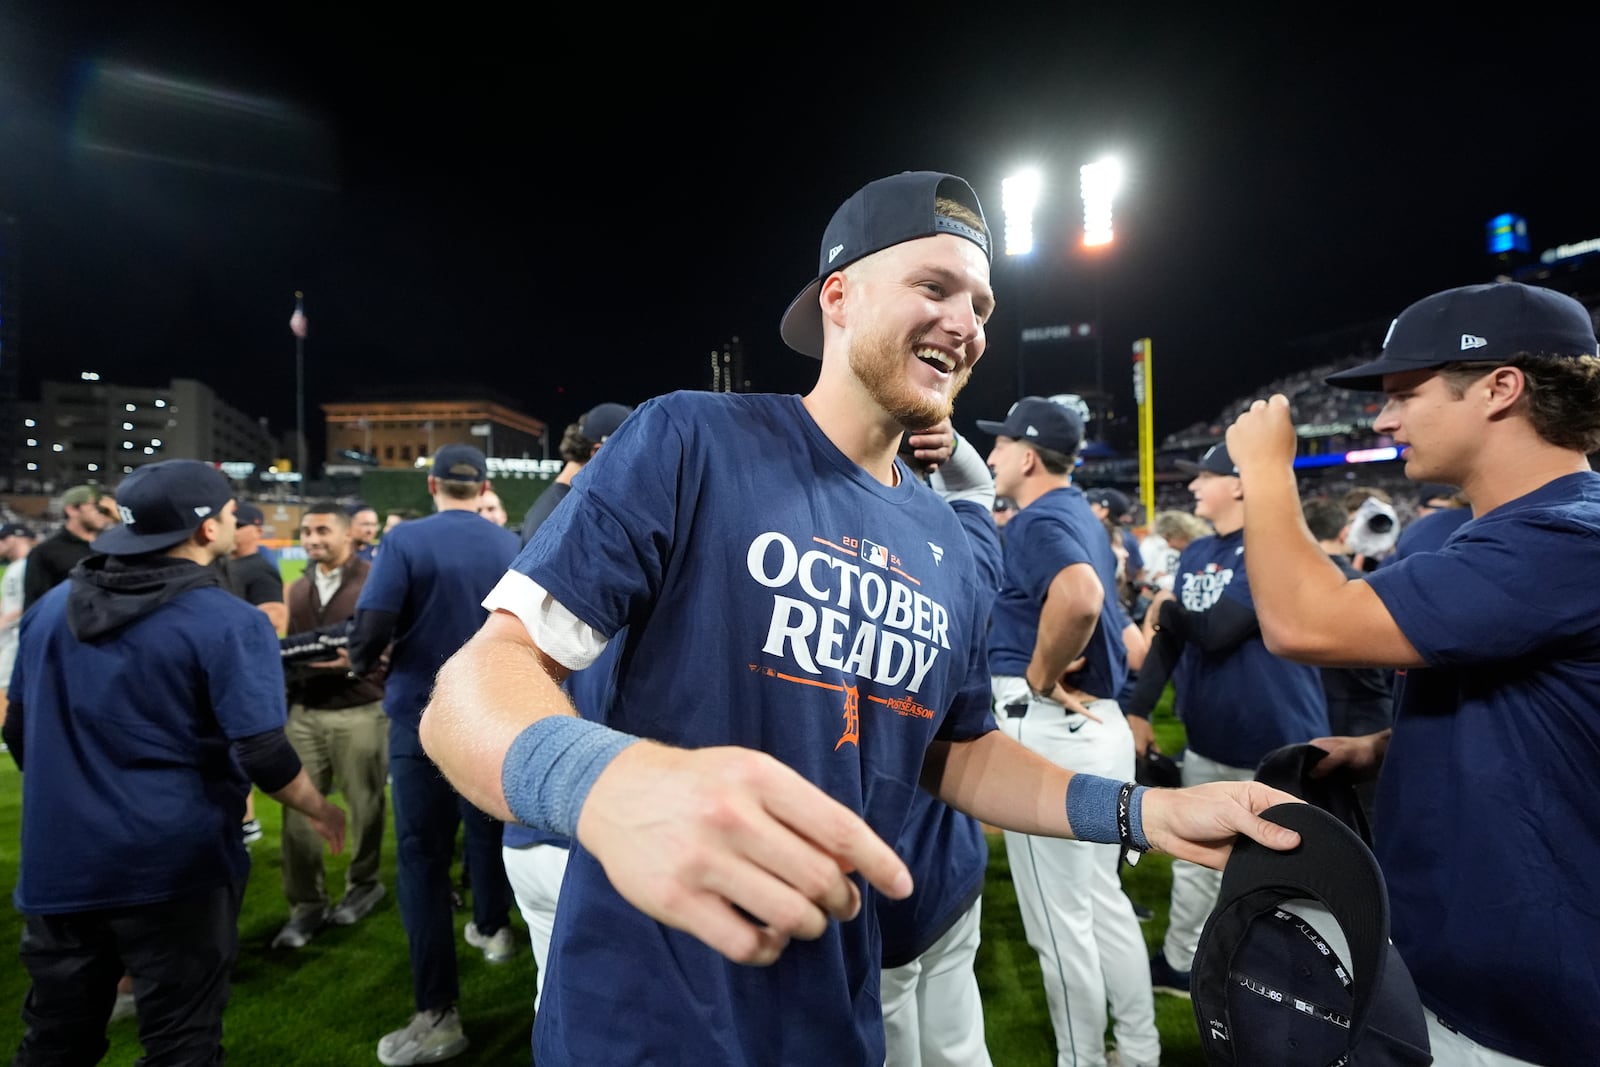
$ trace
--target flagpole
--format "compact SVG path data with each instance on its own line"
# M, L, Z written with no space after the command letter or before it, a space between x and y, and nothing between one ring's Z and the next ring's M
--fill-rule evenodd
M306 491L308 475L307 466L307 446L305 432L304 401L304 343L307 331L303 307L303 292L296 290L296 309L291 319L291 329L296 339L296 405L297 457L302 499Z

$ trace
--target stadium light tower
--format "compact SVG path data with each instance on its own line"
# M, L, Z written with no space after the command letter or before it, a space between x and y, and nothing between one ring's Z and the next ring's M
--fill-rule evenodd
M1111 244L1114 238L1112 204L1122 182L1123 172L1121 162L1112 156L1080 167L1080 184L1084 213L1084 228L1083 243L1086 248L1095 248Z
M1109 248L1114 239L1112 204L1122 184L1123 170L1121 161L1114 157L1106 157L1080 167L1080 190L1083 203L1084 221L1083 247L1096 253ZM1106 405L1104 375L1103 332L1100 293L1100 270L1092 270L1096 390L1097 402ZM1099 429L1102 436L1107 420L1101 420Z
M1042 191L1042 176L1036 168L1027 168L1002 180L1002 204L1005 252L1007 256L1018 257L1019 266L1030 258L1034 243L1033 228L1033 215ZM1026 395L1025 383L1024 336L1026 325L1023 277L1020 270L1016 292L1018 315L1018 343L1016 362L1017 396Z
M1010 255L1026 255L1033 250L1033 214L1039 198L1042 182L1039 171L1031 168L1002 180L1002 208L1004 220L1005 254Z

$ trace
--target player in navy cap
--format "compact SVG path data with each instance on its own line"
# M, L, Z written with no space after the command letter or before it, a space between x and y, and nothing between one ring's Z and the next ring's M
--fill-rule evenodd
M99 533L88 556L24 615L3 735L22 774L21 866L13 900L25 917L20 956L32 979L24 1013L27 1028L14 1063L98 1063L108 1048L105 1031L124 969L132 976L145 1063L221 1063L223 1022L239 945L238 917L251 862L238 832L250 783L303 814L336 853L343 847L345 816L316 789L285 736L286 703L276 637L265 615L223 590L213 562L231 550L236 524L232 489L222 474L205 462L175 459L140 467L117 490L123 522Z
M633 409L629 406L612 402L597 405L567 427L559 446L559 453L565 464L551 484L545 488L528 508L520 527L521 542L526 545L538 528L567 494L574 477L594 456L607 439L619 428Z
M1127 681L1130 656L1122 633L1131 626L1117 595L1117 560L1106 526L1071 477L1084 436L1079 414L1049 398L1026 396L1014 404L1003 421L977 420L978 428L997 436L989 457L998 490L1016 501L1019 512L1009 525L1002 583L992 615L988 643L993 698L1004 731L1024 746L1064 768L1124 779L1135 777L1135 739L1116 697ZM1123 1064L1158 1064L1160 1045L1144 940L1129 899L1120 889L1117 846L1006 831L1012 878L1029 943L1038 953L1060 1063L1104 1064L1108 1011Z
M792 348L820 359L818 385L804 396L679 392L647 401L612 434L485 603L494 611L483 628L440 672L421 728L428 752L453 784L486 811L573 837L533 1039L540 1064L695 1063L883 1065L885 1046L879 997L880 943L868 892L905 899L915 886L893 848L920 782L959 811L1022 831L1166 848L1217 865L1240 830L1284 847L1296 840L1254 814L1281 794L1251 782L1193 792L1151 791L1059 768L997 732L990 710L978 568L956 508L983 504L943 501L896 456L903 436L940 423L983 352L992 307L989 234L973 188L949 173L908 172L869 183L846 200L825 229L816 272L786 313L780 332ZM557 683L590 663L620 633L625 644L605 721L577 719Z
M1600 479L1586 457L1600 445L1600 365L1591 312L1575 299L1549 289L1505 282L1446 290L1417 301L1395 319L1379 359L1330 378L1333 385L1382 390L1387 399L1372 428L1403 446L1407 477L1459 487L1474 515L1435 552L1416 553L1351 582L1320 552L1300 520L1292 463L1297 443L1287 398L1257 401L1227 432L1246 492L1246 532L1249 575L1264 636L1280 653L1312 664L1393 666L1399 675L1394 728L1366 737L1321 738L1329 766L1381 771L1376 802L1373 843L1388 883L1394 940L1426 1007L1435 1063L1591 1063L1600 1044L1600 977L1592 947L1600 944L1600 810L1595 801L1595 754L1600 752L1600 567Z
M388 759L398 856L397 897L410 951L414 1014L406 1025L379 1038L377 1059L387 1066L437 1062L460 1054L469 1046L458 1006L460 995L450 874L460 827L471 888L473 916L464 929L465 940L493 963L511 958L516 944L509 922L512 895L500 854L501 823L464 801L439 774L421 746L417 727L437 670L482 624L481 600L518 552L517 536L476 513L487 484L487 457L472 444L454 443L441 446L434 455L427 483L437 514L400 524L386 534L359 596L348 651L352 673L370 677L387 650L389 663L382 700L388 718Z

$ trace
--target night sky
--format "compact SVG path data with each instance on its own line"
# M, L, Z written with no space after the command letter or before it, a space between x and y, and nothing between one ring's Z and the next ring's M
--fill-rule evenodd
M1001 178L1028 163L1047 175L1039 249L1031 261L997 261L989 352L958 406L957 425L1000 416L1015 396L1020 328L1100 318L1105 380L1126 396L1130 343L1155 339L1158 435L1212 416L1230 399L1318 359L1305 338L1368 322L1373 343L1401 306L1436 289L1490 279L1497 268L1483 250L1486 220L1505 210L1527 215L1534 250L1598 236L1594 78L1586 38L1571 21L1354 19L1296 13L1289 22L1165 15L1145 5L1095 14L1042 14L1004 5L780 6L709 16L678 7L645 16L616 5L560 5L562 12L459 5L338 11L351 5L205 5L20 3L0 9L0 209L14 217L21 302L12 296L22 388L87 369L136 385L197 376L234 405L291 430L294 418L293 291L307 292L307 407L421 389L436 396L492 393L559 428L593 404L707 385L710 351L737 335L757 389L805 391L816 365L781 345L776 321L814 269L821 230L835 206L864 181L903 169L948 169L971 179L998 229ZM1113 251L1092 261L1078 249L1077 167L1114 151L1128 170ZM1052 391L1092 377L1093 345L1028 348L1028 391Z

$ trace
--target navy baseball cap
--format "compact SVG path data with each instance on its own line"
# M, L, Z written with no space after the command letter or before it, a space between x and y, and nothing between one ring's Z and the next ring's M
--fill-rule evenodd
M207 519L217 517L235 494L226 477L212 465L197 460L177 459L141 466L120 483L116 495L122 522L99 533L91 543L92 551L115 556L134 555L168 549L186 540Z
M1014 403L1003 421L976 420L977 428L988 433L1011 438L1071 456L1076 452L1082 443L1083 427L1078 415L1068 407L1040 396L1027 396Z
M1102 487L1085 491L1085 497L1089 503L1106 507L1112 519L1122 522L1132 510L1132 503L1124 493L1114 488Z
M1365 845L1372 846L1370 826L1356 789L1356 780L1347 769L1341 768L1319 777L1314 775L1314 767L1329 754L1325 749L1308 742L1282 746L1265 755L1256 767L1255 780L1287 793L1327 811L1355 831Z
M618 403L602 403L589 410L579 420L579 431L583 437L592 442L601 443L617 430L632 411L632 407Z
M973 241L992 261L992 249L986 223L983 231L936 213L936 199L941 196L963 204L983 219L981 204L969 183L955 175L932 171L907 171L868 183L857 191L836 210L822 236L817 276L792 300L780 324L780 336L789 347L814 358L822 357L823 341L822 317L818 299L822 282L834 272L869 255L898 244L947 232Z
M1178 470L1192 474L1204 472L1227 476L1237 476L1238 472L1227 450L1225 442L1219 442L1207 450L1198 461L1176 460L1174 465Z
M240 501L236 503L236 512L237 525L242 526L249 525L258 526L264 526L265 520L264 512L254 505Z
M431 470L432 477L442 480L469 482L483 482L487 477L487 464L483 452L474 446L463 444L448 444L440 448L435 455Z
M1596 356L1600 351L1591 314L1581 302L1555 290L1513 282L1498 282L1454 288L1425 297L1405 309L1391 324L1378 359L1326 377L1327 384L1354 390L1381 391L1383 375L1435 368L1455 362L1505 362L1520 353L1565 357Z
M1328 811L1309 803L1269 807L1261 816L1297 831L1303 840L1292 850L1278 852L1240 835L1226 865L1216 906L1204 927L1191 970L1192 1003L1207 1064L1240 1067L1406 1067L1433 1063L1423 1008L1408 970L1390 941L1387 888L1375 858L1354 830Z
M27 526L20 523L13 522L0 525L0 539L18 536L36 540L36 534Z

